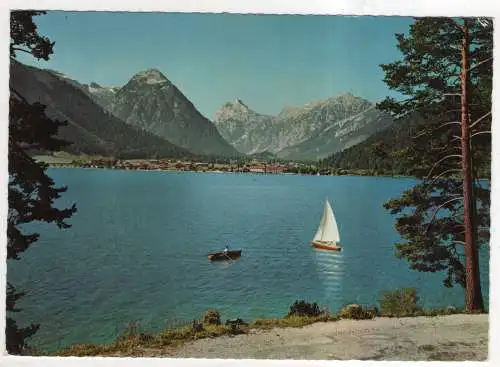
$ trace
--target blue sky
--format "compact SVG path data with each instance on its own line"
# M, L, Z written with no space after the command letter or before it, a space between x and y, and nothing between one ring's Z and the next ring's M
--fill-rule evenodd
M224 102L238 98L242 100L251 108L261 113L276 114L286 105L299 105L345 92L349 92L375 102L391 94L382 80L384 75L378 65L399 59L394 33L406 33L412 18L394 17L352 17L330 16L197 14L101 12L51 12L36 18L40 33L55 41L55 52L48 63L19 56L19 60L41 67L48 67L62 72L83 83L95 81L103 85L124 85L136 72L150 68L158 68L184 93L205 116L211 119Z

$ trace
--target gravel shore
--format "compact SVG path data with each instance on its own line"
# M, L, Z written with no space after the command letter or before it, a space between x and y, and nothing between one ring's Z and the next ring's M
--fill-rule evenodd
M277 328L269 330L252 330L250 334L203 339L188 343L176 350L172 357L183 358L274 359L353 360L486 360L488 355L488 315L458 315L430 317L391 318L377 318L373 320L341 320L337 322L319 323L300 328Z

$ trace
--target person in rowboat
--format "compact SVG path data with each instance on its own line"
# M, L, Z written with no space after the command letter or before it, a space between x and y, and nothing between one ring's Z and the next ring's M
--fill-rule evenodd
M228 252L228 245L226 245L225 249L223 251L226 256Z

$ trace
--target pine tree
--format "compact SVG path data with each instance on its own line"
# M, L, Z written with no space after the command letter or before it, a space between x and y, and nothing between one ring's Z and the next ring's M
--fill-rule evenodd
M489 190L480 185L479 176L490 162L491 140L489 135L491 123L492 53L493 49L492 22L486 19L417 18L410 28L408 36L401 34L396 35L399 50L404 54L402 60L381 66L385 74L385 84L407 97L399 102L389 97L377 106L381 109L389 112L399 119L418 112L421 118L418 125L418 133L400 155L413 168L412 172L424 182L405 192L401 198L390 201L384 205L393 214L400 214L396 222L396 227L406 241L396 244L397 256L409 260L411 268L422 271L446 271L445 286L450 287L456 282L465 288L465 303L467 311L482 311L484 306L480 282L478 252L479 246L489 242Z
M68 188L64 187L56 187L54 182L46 173L47 165L35 161L28 153L35 151L56 151L69 144L56 137L58 130L65 123L48 118L45 112L46 107L38 103L30 103L10 86L9 117L8 165L9 174L8 191L8 224L7 259L11 261L20 259L20 255L39 239L39 233L27 233L24 227L28 223L42 221L55 224L60 228L67 228L71 226L64 221L71 217L76 211L75 205L65 209L59 209L53 206L54 202ZM10 48L11 60L15 59L18 52L24 52L38 59L48 60L53 51L54 44L48 39L39 35L32 18L45 13L36 11L12 11L10 18L11 35ZM6 343L7 351L12 354L21 354L27 347L26 340L38 330L39 325L32 324L27 327L20 328L12 317L12 313L21 311L16 306L16 302L23 296L24 292L18 292L12 284L8 283L6 302L7 317L6 324Z

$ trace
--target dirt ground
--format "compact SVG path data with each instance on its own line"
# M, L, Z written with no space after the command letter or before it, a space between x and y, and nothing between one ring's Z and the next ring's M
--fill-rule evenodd
M256 330L245 335L227 336L215 338L202 339L188 343L176 350L172 357L183 358L274 359L357 360L486 360L488 355L488 315L456 315L432 317L392 318L377 318L373 320L341 320L337 322L318 323L301 328L279 328L268 330Z

